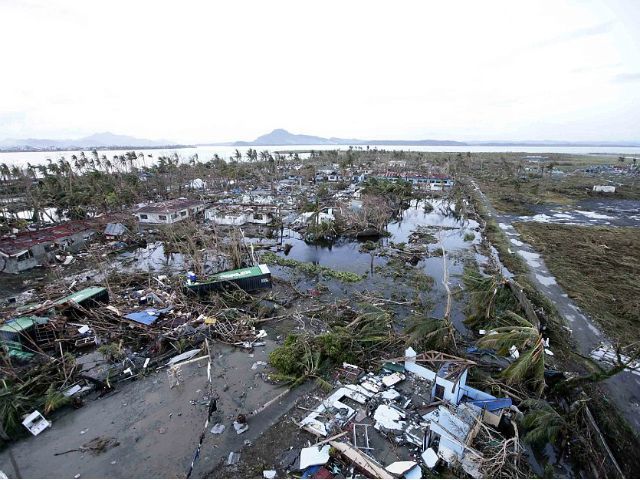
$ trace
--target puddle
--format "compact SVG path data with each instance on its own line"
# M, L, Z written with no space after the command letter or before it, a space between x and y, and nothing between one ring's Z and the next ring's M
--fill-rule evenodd
M534 274L539 282L543 285L548 287L549 286L557 284L557 283L554 277L551 277L538 274Z
M525 250L518 250L518 252L526 261L531 267L535 268L539 268L541 265L541 263L537 261L540 257L540 255L536 253L527 251Z
M592 226L596 225L611 226L631 226L640 227L640 200L617 200L613 199L597 200L593 199L580 201L575 207L559 206L546 206L536 205L532 207L536 213L530 216L500 215L501 219L507 222L534 222ZM508 223L500 223L501 228L510 234Z
M524 245L525 244L521 241L516 239L510 239L510 242L514 245L520 247Z
M601 214L595 212L580 210L576 210L577 213L579 213L584 216L591 219L613 219L616 218L609 215Z

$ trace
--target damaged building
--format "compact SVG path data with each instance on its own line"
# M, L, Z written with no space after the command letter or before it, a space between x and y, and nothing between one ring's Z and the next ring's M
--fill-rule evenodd
M342 385L313 409L299 424L302 428L319 437L330 438L341 436L343 441L351 437L349 445L369 466L375 464L376 478L383 478L379 472L387 472L387 476L410 478L421 478L420 465L433 470L440 462L453 469L458 469L475 478L483 478L483 453L473 444L482 423L495 428L512 415L510 398L497 398L466 384L468 371L475 363L469 360L433 351L418 354L410 348L405 351L405 357L388 361L378 373L366 373L354 365L344 364L342 370L348 372L352 383ZM397 455L405 456L407 460L397 461Z
M24 231L12 236L6 237L0 240L0 272L9 273L18 273L41 265L45 265L53 261L56 254L61 252L74 253L83 248L88 240L96 233L93 227L83 222L69 222L64 224L45 228L35 231Z

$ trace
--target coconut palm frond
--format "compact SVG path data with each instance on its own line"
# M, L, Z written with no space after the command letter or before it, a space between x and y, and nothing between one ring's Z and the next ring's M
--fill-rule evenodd
M505 311L510 310L517 310L518 304L510 289L505 287L505 278L499 275L491 276L484 276L477 271L472 269L465 269L463 280L465 285L470 293L469 309L471 313L466 321L470 326L475 327L486 326L490 324Z
M537 341L533 348L521 354L517 360L501 373L502 376L508 384L513 384L528 383L531 389L541 394L545 387L544 372L544 362L545 358L543 338L540 335Z
M444 350L448 350L455 344L455 330L451 322L445 319L439 319L427 317L414 317L410 322L407 331L409 334L409 339L410 343L419 345L427 349Z
M550 405L546 402L541 400L526 400L520 405L524 408L529 408L523 419L522 424L528 431L523 438L526 442L539 445L549 442L555 444L563 439L566 435L568 431L568 425L565 419Z
M525 327L535 328L535 326L527 319L513 312L514 311L507 310L502 317L505 322L510 322L511 325L516 325L520 326Z
M534 344L539 336L538 330L534 328L514 326L515 327L502 327L491 330L488 334L477 341L477 345L483 348L491 348L497 350L499 354L506 354L511 346L514 345L520 349L524 349Z
M46 392L44 400L44 414L46 415L60 408L65 405L69 404L71 400L70 397L66 397L63 393L53 388L53 385L51 385Z

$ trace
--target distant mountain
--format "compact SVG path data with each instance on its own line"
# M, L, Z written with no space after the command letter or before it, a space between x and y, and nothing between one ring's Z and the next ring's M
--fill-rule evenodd
M168 140L154 140L142 139L130 136L114 134L110 132L104 132L77 139L58 140L46 139L7 139L0 142L0 149L5 150L52 150L71 149L110 148L124 147L147 148L151 148L167 146L179 146L175 143Z
M346 139L334 137L327 138L317 136L297 134L293 134L283 129L276 129L269 133L261 136L252 141L248 142L244 141L238 141L230 144L234 146L275 146L298 145L425 145L448 146L462 146L466 143L447 140L374 140Z

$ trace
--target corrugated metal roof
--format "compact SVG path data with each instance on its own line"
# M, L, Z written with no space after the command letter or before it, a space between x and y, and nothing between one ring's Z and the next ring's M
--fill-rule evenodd
M7 255L14 256L38 244L54 242L71 236L78 233L86 231L88 232L93 230L92 226L84 222L74 221L59 225L40 229L36 231L27 231L21 232L13 236L0 239L0 250Z
M135 213L172 213L187 208L191 208L197 206L204 206L205 202L196 200L179 199L175 200L170 200L162 202L148 204L140 207Z
M71 295L62 298L56 301L54 305L59 305L71 301L79 303L95 296L107 290L104 287L92 286L79 291Z
M512 404L512 398L495 398L497 399L481 400L476 400L468 402L469 403L490 411L500 410L501 409L510 407Z
M159 310L155 309L149 309L137 312L132 312L126 315L125 314L125 318L145 325L150 325L156 322L161 315L171 310L171 307Z
M124 234L127 230L127 228L121 223L108 223L104 231L104 235L116 236Z
M20 332L28 329L38 324L43 324L48 323L49 319L45 317L31 316L25 316L12 319L6 322L0 326L0 331L9 332Z

